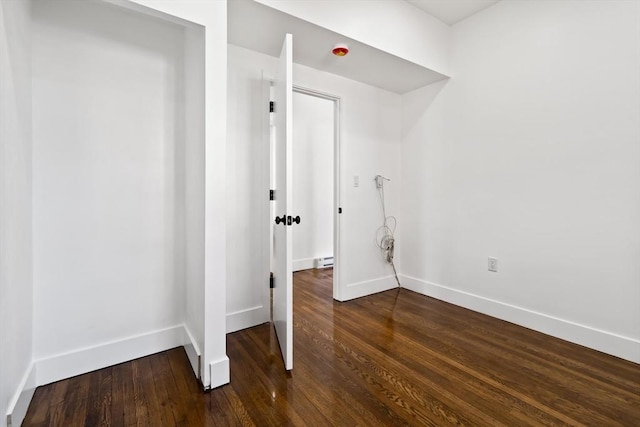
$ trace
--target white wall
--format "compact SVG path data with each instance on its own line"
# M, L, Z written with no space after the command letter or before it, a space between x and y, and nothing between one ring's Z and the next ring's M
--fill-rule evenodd
M391 267L384 262L375 242L375 232L382 222L378 196L373 179L376 174L382 174L392 179L387 188L388 214L397 214L399 209L400 174L401 96L357 82L294 64L294 84L336 96L341 97L341 204L344 212L341 217L342 237L341 245L343 266L340 279L346 287L341 299L349 299L394 287L395 281ZM230 195L242 196L247 204L252 197L263 197L256 189L252 170L261 166L255 163L255 143L263 140L260 98L262 94L260 83L263 69L270 77L275 69L275 58L229 44L228 49L229 83L228 116L229 152L228 161L231 166L228 189ZM258 210L239 209L231 204L229 222L227 242L229 280L227 291L227 321L245 311L264 307L261 290L264 285L258 270L244 271L240 277L240 270L250 268L247 259L253 256L246 249L260 244L257 225L246 232L247 228L261 221ZM351 184L355 175L360 176L360 187L354 188ZM245 322L236 321L248 328L252 323L247 316Z
M109 37L119 34L110 52L114 57L150 47L162 49L185 48L184 58L176 60L174 66L183 62L187 68L183 81L176 77L175 111L185 108L186 120L175 118L175 141L185 141L183 146L176 145L174 181L169 178L171 161L167 161L166 183L175 187L174 219L173 230L167 230L166 238L172 232L182 237L174 241L175 279L184 282L183 292L178 294L168 310L156 310L154 323L159 324L167 319L179 319L182 324L38 360L38 383L51 379L47 372L58 378L112 364L118 358L124 360L178 345L184 344L194 368L200 371L204 388L217 387L230 381L225 335L226 251L218 242L226 236L226 219L224 215L226 171L225 159L226 137L226 2L134 0L103 0L143 14L148 18L127 16L102 28ZM146 25L168 28L168 21L176 24L167 47L162 47ZM135 19L144 20L129 28L122 28ZM140 102L146 95L137 92L134 102ZM169 126L164 130L169 138L170 118L161 122ZM152 55L143 54L138 60L145 63ZM165 102L166 113L171 113L171 102ZM65 33L66 22L61 18L61 33ZM162 295L154 294L151 299L167 300ZM160 18L157 23L151 25L148 17ZM141 68L136 70L146 78L147 69ZM83 112L98 122L105 119ZM122 52L114 45L122 41ZM201 366L194 366L201 354ZM42 303L46 303L48 297L43 294ZM160 86L158 94L166 95ZM97 62L102 59L88 56ZM151 109L158 113L156 104ZM171 83L169 78L165 83L169 87ZM106 15L113 16L114 9ZM53 67L62 74L64 70ZM136 46L125 46L133 42Z
M366 44L393 55L446 75L449 73L450 28L442 22L407 2L394 0L334 0L312 1L282 0L255 0L263 4Z
M54 363L66 354L104 346L136 336L167 330L182 324L184 315L184 209L177 207L184 205L184 162L178 164L177 159L184 159L183 32L177 26L101 4L42 1L33 4L34 266L34 355L40 362L38 375L43 383L76 373L78 365L62 368ZM116 356L125 360L132 355L123 353Z
M268 321L270 317L269 292L269 276L268 254L267 237L263 232L269 221L269 166L268 162L269 142L263 135L265 123L268 118L268 81L263 84L262 69L275 70L275 59L267 56L255 57L247 56L246 52L229 44L228 48L227 115L228 137L226 162L229 167L229 180L227 186L227 240L220 243L227 246L227 298L226 303L227 333Z
M174 205L174 223L164 222L176 233L186 234L184 242L176 239L174 249L180 252L173 257L177 281L185 273L187 314L179 319L191 327L192 337L185 336L181 327L172 327L105 343L113 351L105 357L102 345L86 347L32 362L33 317L43 318L51 314L52 309L35 312L33 299L38 299L43 306L59 303L64 308L66 295L55 294L50 300L46 294L35 293L32 283L32 233L31 120L31 66L29 1L2 2L0 9L1 50L0 63L2 96L0 100L2 147L0 160L2 165L0 226L2 249L0 253L2 318L0 329L1 336L0 413L12 411L14 425L20 423L36 384L88 370L87 367L112 364L114 358L129 359L135 357L141 345L147 350L191 342L199 346L203 354L202 379L205 388L219 386L229 381L228 360L225 353L225 250L215 243L225 236L225 219L223 215L225 178L226 111L225 100L226 58L218 58L219 52L226 52L226 3L176 2L157 2L153 0L138 0L134 3L123 0L105 0L114 3L177 23L181 29L186 25L187 49L185 62L189 68L185 91L174 99L177 112L187 102L189 130L180 129L182 124L176 117L175 133L184 132L185 144L184 151L176 146L175 159L191 162L186 169L178 165L173 182L166 173L167 181L176 186L175 191L183 206ZM143 50L153 44L161 50L167 48L145 38L148 20L137 30L139 38L128 39L130 28L123 28L133 20L127 17L100 29L109 35L99 42L107 44L110 37L120 35L108 51L113 57L104 59L88 56L92 62L115 60L138 48ZM100 106L92 111L67 111L75 131L108 121L95 113L109 108ZM71 22L74 16L66 17L52 13L58 21L61 39L77 29L92 32L95 28L82 27L90 20ZM167 312L153 312L160 321L184 310L179 294ZM53 75L64 80L64 71L55 55L51 55L46 66L52 65ZM95 162L96 175L102 175L104 187L109 187L105 166ZM107 85L112 76L105 71L116 62L107 64L100 72L106 77L102 83ZM125 44L139 41L139 46L124 46L123 52L114 46L119 42ZM182 41L170 37L169 50L182 45ZM62 97L55 105L73 105ZM69 331L53 330L56 336L65 336ZM90 119L83 122L77 120L80 112ZM79 330L78 336L81 340L87 337L86 331ZM121 311L110 317L120 323ZM198 87L205 79L207 83L203 93ZM202 139L208 148L205 153L199 145ZM80 74L79 83L86 84L88 79ZM67 369L58 371L60 358ZM72 66L80 58L66 58ZM44 373L36 379L36 365ZM41 344L56 346L49 338ZM63 82L73 87L72 77ZM49 219L40 214L39 219L46 223ZM154 294L150 299L167 299ZM185 83L176 79L176 88ZM193 72L192 64L202 67ZM62 254L41 252L55 257ZM64 323L71 316L60 316ZM57 1L56 6L69 7ZM77 96L81 98L78 88L74 88ZM114 94L113 101L123 94ZM57 152L58 159L67 160ZM184 218L189 224L179 224ZM105 14L113 17L113 10ZM201 38L206 37L206 48ZM143 73L149 69L134 70ZM204 266L204 257L210 260ZM3 416L0 426L6 424ZM50 183L39 182L44 187ZM74 174L67 171L67 178ZM170 113L171 107L162 113ZM67 68L70 75L75 71ZM57 24L40 22L45 25Z
M33 303L31 225L32 162L31 105L30 74L31 70L30 49L30 11L28 2L4 2L0 3L0 426L5 426L7 422L6 414L12 411L16 425L20 423L31 395L20 399L21 392L34 388L33 380L30 376L32 369L32 355Z
M376 230L382 225L382 216L378 193L375 187L374 175L381 174L393 180L386 185L387 211L388 215L398 215L401 185L400 178L401 96L354 81L326 73L322 73L307 67L294 65L294 84L341 97L340 177L340 196L343 213L340 217L340 281L345 289L339 300L347 300L396 286L391 267L385 263L375 241ZM359 187L354 187L353 182L355 176L359 177Z
M226 260L226 246L220 242L226 242L226 186L227 106L226 102L227 94L227 1L177 0L105 0L115 3L184 24L201 26L205 34L204 53L205 84L204 95L205 182L204 194L205 200L204 211L204 296L199 305L196 300L201 296L194 294L186 296L193 302L192 306L202 311L204 339L204 346L202 350L202 381L205 388L220 386L229 382L229 361L226 355L226 313L225 309L227 281Z
M418 90L404 97L402 165L404 185L400 239L404 286L575 342L639 362L640 351L640 169L640 3L623 1L539 1L517 2L501 2L453 27L452 80ZM488 256L498 257L498 273L487 272Z
M298 92L293 93L293 179L292 183L293 195L292 214L301 216L301 223L294 226L292 230L293 238L293 271L313 268L315 258L333 256L333 233L334 139L334 101Z
M184 320L186 329L191 336L185 348L193 366L197 364L197 358L202 355L205 338L205 305L203 300L205 279L205 166L205 124L206 120L205 107L205 40L203 28L186 27L185 32L185 89L184 93L185 121L184 157L176 163L186 165L184 172L184 180L181 184L183 199L178 204L184 206L185 243L184 250L185 273L184 282ZM194 366L196 372L203 370L201 366Z

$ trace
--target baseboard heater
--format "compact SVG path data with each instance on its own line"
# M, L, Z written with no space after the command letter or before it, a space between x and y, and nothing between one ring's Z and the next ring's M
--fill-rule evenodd
M315 268L318 269L333 267L334 262L334 258L332 256L330 257L323 257L315 259Z

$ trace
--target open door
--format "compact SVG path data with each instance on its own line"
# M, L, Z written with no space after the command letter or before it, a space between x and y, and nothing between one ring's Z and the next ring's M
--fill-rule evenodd
M275 165L276 174L274 200L276 214L274 236L274 261L273 320L286 370L291 370L293 366L293 290L292 267L292 234L291 227L299 218L292 218L291 213L292 188L291 184L292 170L292 96L293 92L292 75L292 34L286 34L277 68L274 86Z

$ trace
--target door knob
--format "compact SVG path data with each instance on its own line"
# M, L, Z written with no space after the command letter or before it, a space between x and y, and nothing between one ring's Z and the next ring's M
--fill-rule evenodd
M276 216L275 221L275 222L277 225L281 223L284 225L286 225L286 215L283 215L281 218Z
M287 225L291 226L293 223L300 224L301 219L300 216L293 217L289 216L287 218Z

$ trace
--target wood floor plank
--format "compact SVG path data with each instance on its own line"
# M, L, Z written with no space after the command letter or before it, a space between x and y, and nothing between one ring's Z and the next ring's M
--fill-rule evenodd
M317 405L317 403L323 401L321 397L330 398L331 392L327 388L322 387L322 383L317 380L317 377L308 364L304 364L304 358L297 357L294 362L296 366L295 370L291 373L291 392L299 395L299 399L296 400L296 410L301 413L305 413L305 422L326 425L331 421L318 409L322 406ZM276 340L275 335L271 335L272 330L268 325L264 325L262 334L257 333L258 327L248 332L252 344L257 349L265 353L271 350L270 342L265 343L264 336L269 336L269 340ZM337 413L337 419L343 425L353 425L354 421L348 415L347 407L345 405L342 412ZM279 352L275 354L269 359L270 369L280 371L284 368L280 360ZM333 414L337 408L342 407L342 402L337 402L332 409ZM305 350L303 345L300 350ZM305 387L300 387L303 383Z
M66 425L83 426L86 418L88 405L94 402L88 402L88 398L90 391L90 385L94 375L82 375L68 379L67 391L63 400L58 403L55 413L60 415L51 418L53 425Z
M446 416L446 411L443 411L441 402L435 401L427 394L424 394L420 389L414 388L408 380L397 376L397 374L385 372L385 369L376 368L377 363L381 366L392 366L395 358L379 359L374 363L369 362L369 364L389 381L394 382L396 387L401 390L406 390L411 399L423 407L430 407L430 411L438 416ZM494 425L501 425L496 419L487 417L479 411L468 405L467 408L472 415L487 423ZM384 335L385 328L381 328L381 334L368 336L367 341L371 341L379 338L383 341L385 340ZM459 406L461 405L460 400L456 399L454 395L450 394L445 390L442 394L449 394L447 405L454 402ZM363 341L361 344L362 351L367 354L375 354L375 352L371 352L369 347ZM432 382L432 390L436 390L438 386ZM357 337L360 336L361 332L356 331L353 336ZM393 367L399 370L402 369L402 364ZM384 355L384 351L379 353ZM363 326L366 328L371 326ZM358 340L358 338L353 339Z
M238 357L243 359L242 367L238 369L232 369L232 376L235 370L236 377L244 379L239 382L248 384L245 391L254 401L261 410L254 413L249 412L253 420L263 418L267 425L277 426L289 422L294 425L305 425L304 419L296 409L295 404L298 403L290 387L290 375L273 374L277 371L284 374L284 367L281 361L272 359L270 363L264 363L261 358L251 357L254 352L252 343L245 334L238 337L237 346L239 353ZM264 413L272 415L264 419ZM283 367L277 369L278 365Z
M242 400L235 392L232 387L224 387L223 391L224 395L227 399L232 408L233 413L238 422L237 426L238 425L244 427L255 427L256 425L252 420L248 413L244 404Z
M161 420L157 411L157 402L152 402L151 397L156 393L152 390L153 384L149 377L151 374L148 359L137 359L132 362L132 383L133 387L132 402L134 406L136 426L150 426L161 425Z
M158 401L159 411L162 415L163 422L169 425L183 425L186 417L186 412L180 412L176 398L177 396L171 391L175 390L175 386L169 364L165 354L157 354L149 358L152 374L153 384L156 394L156 398ZM179 402L184 407L188 407L188 400Z
M409 410L418 411L414 416L425 417L436 423L442 422L446 419L447 423L466 424L477 424L459 411L454 411L450 405L455 402L456 406L462 405L453 396L442 393L430 393L429 390L436 392L441 384L431 383L431 388L423 381L420 387L416 386L416 378L407 378L401 372L405 370L406 365L385 357L369 357L365 354L373 354L370 347L365 341L355 337L350 337L349 342L351 346L347 347L337 340L337 345L343 348L349 359L359 364L362 369L366 371L373 377L386 384L386 388L397 390L397 397L391 396L393 401ZM467 407L469 413L474 412L476 416L494 425L501 425L498 421L492 418L484 417L480 411L473 411L473 407ZM418 415L425 410L431 415ZM397 401L400 396L408 402ZM323 335L323 331L316 331L316 334ZM422 424L428 424L425 419ZM308 326L313 329L313 324ZM326 338L333 340L330 336ZM438 399L433 397L439 395Z
M230 359L231 383L203 393L182 347L45 386L37 389L23 426L79 426L83 425L144 426L374 426L442 426L446 425L505 426L569 425L640 426L640 365L620 359L403 289L396 289L343 303L332 300L332 270L305 270L294 275L294 371L285 373L274 327L269 323L227 335L227 353Z
M109 367L96 372L91 378L89 386L89 393L87 397L87 409L84 426L112 426L112 420L111 406L112 400L112 375L113 367Z
M218 426L238 426L242 425L236 414L236 409L232 402L230 402L225 392L232 387L226 385L216 389L214 392L208 393L205 402L204 410L205 420L205 424L199 424L197 425Z
M427 340L419 340L410 332L406 335L413 338L398 342L399 346L402 350L398 358L400 362L408 366L411 364L419 369L423 357L428 356L430 368L439 367L443 375L451 380L460 378L457 374L462 373L462 380L457 383L455 389L469 385L473 385L475 390L482 395L489 396L496 402L501 402L512 408L511 414L515 416L513 409L522 407L527 412L531 413L534 408L502 386L495 387L496 382L492 382L487 378L482 377L479 372L468 369L459 370L462 365L456 361L459 357L457 349L447 348L440 348L438 352L434 352L429 348L436 345L435 337L431 337ZM354 322L347 322L342 326L347 329L357 328L351 331L356 337L362 333L357 329L360 325ZM372 345L377 345L377 351L385 352L386 343L383 336L381 344L376 343L374 336L369 340ZM429 346L420 345L421 342L429 342ZM507 424L513 423L513 420L506 420ZM372 351L376 350L375 346Z
M415 328L408 328L400 323L395 326L396 331L401 333L398 335L412 337L403 344L403 355L410 354L409 348L416 347L414 343L429 343L429 346L419 346L417 351L430 356L433 361L441 362L445 365L460 370L466 379L480 385L480 390L502 402L507 401L512 407L517 409L514 415L520 410L532 414L539 414L537 423L546 423L552 421L541 419L546 417L558 418L563 422L569 424L575 424L576 422L533 399L529 398L504 382L504 378L493 378L491 372L477 363L480 358L489 360L490 364L502 367L500 372L511 369L511 365L495 359L496 355L490 351L482 353L459 343L459 337L443 340L439 337L432 334L422 335L415 332ZM468 354L475 354L473 360L468 360ZM517 373L512 373L514 378L523 378ZM351 327L359 327L356 323ZM448 374L455 375L454 371ZM371 313L379 311L377 309Z
M70 380L66 379L49 385L45 387L39 387L36 392L32 401L42 402L34 408L33 412L29 411L25 420L25 423L29 422L35 425L59 425L64 416L65 402L68 400L67 395L68 385ZM50 390L50 393L39 393L45 389ZM33 418L28 418L33 413Z
M173 349L165 353L166 361L169 371L164 385L172 396L172 409L174 412L174 416L180 425L204 425L205 416L204 411L205 404L204 399L205 395L201 393L201 389L189 363L185 353L182 349Z
M52 401L55 397L56 388L53 385L48 387L40 387L36 389L32 400L40 403L33 411L29 412L25 418L25 423L30 424L47 425L50 409L52 405ZM62 394L58 396L57 401L63 400ZM59 383L65 383L65 391L67 381L61 381ZM60 391L56 392L60 394Z
M133 361L121 364L117 366L119 374L118 379L119 388L116 392L122 393L121 399L123 403L123 414L124 426L128 427L135 426L143 423L143 420L139 419L138 416L137 401L135 397L134 373L133 369L134 365Z
M124 399L126 398L126 384L127 378L125 374L125 370L123 369L126 364L114 365L112 369L112 391L111 414L112 426L116 427L125 426L125 407L126 403Z

